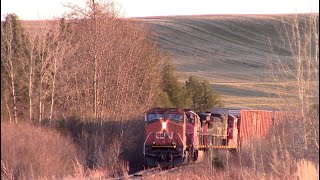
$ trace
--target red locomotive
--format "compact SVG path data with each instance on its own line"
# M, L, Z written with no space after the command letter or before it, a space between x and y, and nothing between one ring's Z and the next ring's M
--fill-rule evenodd
M198 114L188 109L166 108L154 108L149 110L145 114L145 119L146 123L145 132L145 139L143 153L149 166L173 166L185 163L197 161L201 160L205 151L211 148L229 148L233 149L237 148L238 140L237 118L234 115L222 114L202 113Z

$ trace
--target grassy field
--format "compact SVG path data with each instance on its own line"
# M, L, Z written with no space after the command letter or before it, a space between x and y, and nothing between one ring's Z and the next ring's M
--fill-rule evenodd
M280 58L291 58L291 54L283 46L280 42L280 38L278 30L283 24L280 20L290 15L206 15L204 16L188 16L139 18L143 23L151 29L152 35L152 39L156 40L159 47L172 53L174 64L180 76L180 80L185 81L190 75L195 75L209 81L215 90L221 93L226 107L263 108L269 109L281 104L281 100L278 96L278 91L272 78L271 78L269 69L270 65L275 63L273 59L275 53L272 52L270 42ZM279 84L289 84L289 86L294 86L293 81L284 81ZM279 89L282 91L287 89Z

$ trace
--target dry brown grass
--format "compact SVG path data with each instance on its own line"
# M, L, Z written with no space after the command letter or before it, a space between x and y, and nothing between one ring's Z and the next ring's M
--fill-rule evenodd
M74 165L75 173L71 175L63 177L63 179L73 180L74 179L84 180L85 179L107 179L113 177L126 177L128 174L123 171L121 171L122 169L118 170L120 171L116 171L112 168L106 167L107 168L90 169L84 170L84 168L85 166L78 161L76 161L76 163Z
M230 165L223 170L218 170L216 169L210 170L207 163L201 164L191 167L182 168L173 172L163 172L158 174L148 175L142 179L152 179L156 180L165 179L171 180L172 179L177 179L181 180L185 179L202 180L202 179L207 180L211 179L222 180L230 179L239 180L245 179L260 180L267 180L271 179L278 180L282 179L303 180L315 180L319 178L319 166L312 162L303 159L299 161L296 160L292 157L288 157L285 161L281 160L277 163L271 163L270 166L278 166L276 165L281 164L280 166L273 169L268 170L264 170L257 168L255 168L251 165L246 164L239 165L237 161L237 163L230 163ZM269 159L272 160L272 158Z
M22 178L33 179L48 177L46 178L62 177L73 172L73 164L76 157L79 158L76 146L72 142L69 138L63 136L53 130L47 129L40 127L36 127L27 123L22 122L16 125L12 123L5 122L1 122L1 156L2 178L7 179L13 178L18 179Z
M318 166L314 163L303 159L297 163L297 170L296 175L297 179L302 180L314 180L319 179L319 164Z
M35 126L28 123L23 123L15 124L3 121L1 128L1 170L3 179L19 178L34 179L59 179L63 178L68 179L95 179L127 176L129 171L129 162L139 164L139 158L136 154L128 149L133 147L136 142L135 138L128 137L135 131L126 131L130 134L121 134L121 126L118 124L98 124L82 123L75 121L68 124L66 129L59 129L64 135L61 134L49 127L41 126ZM135 129L132 124L130 128ZM131 147L125 147L126 144ZM134 168L136 166L130 165Z

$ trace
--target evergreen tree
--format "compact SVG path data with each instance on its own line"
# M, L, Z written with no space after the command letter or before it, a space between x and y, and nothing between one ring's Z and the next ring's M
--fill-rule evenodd
M190 107L196 111L205 111L209 110L214 107L222 106L223 105L219 94L213 90L208 81L200 81L197 77L193 76L192 75L186 83L186 87L188 91L188 94L192 102Z
M173 105L169 97L168 93L162 90L161 90L156 100L155 99L154 107L173 107Z
M175 73L175 70L171 62L169 60L165 62L163 69L163 86L164 92L168 94L169 98L170 101L175 105L177 104L177 100L178 96L177 95L180 89L180 87L178 83L178 79Z
M1 25L1 79L5 85L1 87L1 91L4 91L2 96L6 102L0 104L7 104L7 110L13 112L14 117L16 123L18 114L22 114L28 99L27 77L24 70L28 68L28 62L27 60L30 54L29 51L29 42L27 34L25 33L20 21L17 15L13 14L8 14L5 19L5 20Z
M154 106L161 107L169 107L186 108L190 108L196 111L204 111L209 110L214 107L222 106L222 102L219 93L215 92L210 85L208 81L200 81L197 77L193 76L189 77L189 80L184 84L179 83L177 74L176 76L174 65L173 67L171 60L167 60L164 64L162 75L163 75L162 80L162 89Z
M172 107L183 108L188 108L188 97L185 88L178 80L178 76L176 75L174 66L172 64L171 60L167 60L164 64L162 75L163 75L162 80L162 86L163 91L160 95L160 100L162 96L163 97L167 98L166 102L162 99L163 103L162 106L166 105L171 104Z
M197 107L200 107L201 101L201 95L202 93L201 84L197 77L193 76L192 76L188 78L190 79L186 82L186 87L188 91L188 96L190 97L191 101L191 108L195 110L199 108Z

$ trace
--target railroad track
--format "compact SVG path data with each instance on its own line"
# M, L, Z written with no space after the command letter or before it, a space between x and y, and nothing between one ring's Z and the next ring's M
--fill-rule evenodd
M115 180L132 179L143 179L147 177L153 177L162 174L164 174L172 172L178 171L183 168L188 167L194 166L198 164L199 163L191 163L193 164L188 164L180 165L176 167L170 168L162 168L156 167L158 168L152 168L140 171L135 173L128 176L123 177L113 178L107 179L110 180Z
M160 167L152 168L148 169L139 171L133 174L126 176L119 177L115 178L105 178L108 180L115 180L132 179L143 179L147 177L153 176L153 177L157 175L168 173L172 172L177 171L183 168L193 166L197 164L186 164L184 165L180 165L176 167L170 168L158 168ZM104 179L103 176L102 179Z

